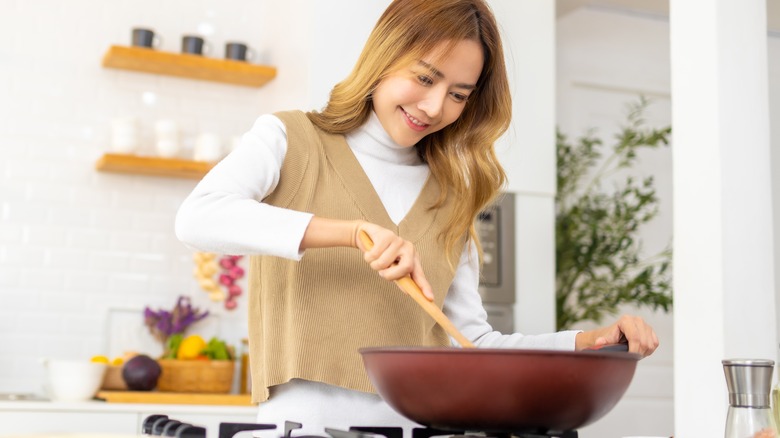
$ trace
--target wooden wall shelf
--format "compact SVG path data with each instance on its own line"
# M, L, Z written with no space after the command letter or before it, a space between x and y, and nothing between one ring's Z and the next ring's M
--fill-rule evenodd
M97 171L171 177L198 179L202 178L213 166L213 163L188 160L118 154L114 154L106 153L97 162L95 167Z
M259 87L276 77L276 68L268 66L239 61L208 58L203 56L165 52L147 48L112 45L103 57L102 64L105 67L203 80L255 87Z

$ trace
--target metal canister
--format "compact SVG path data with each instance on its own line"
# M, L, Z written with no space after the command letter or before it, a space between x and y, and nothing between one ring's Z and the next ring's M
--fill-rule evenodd
M757 359L729 359L722 361L724 372L729 393L729 405L725 433L725 438L740 438L744 437L773 438L777 436L777 429L772 416L770 401L771 382L774 364L773 360Z

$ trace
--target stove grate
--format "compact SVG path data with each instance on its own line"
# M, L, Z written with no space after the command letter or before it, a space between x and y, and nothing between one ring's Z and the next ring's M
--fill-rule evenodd
M413 429L411 438L432 438L436 437L459 438L578 438L578 434L575 430L558 432L550 431L530 431L508 433L470 432L421 427ZM403 429L399 427L356 426L346 430L325 428L326 435L295 435L294 431L303 428L301 423L285 421L284 434L279 438L405 438ZM166 415L156 414L147 417L142 424L142 433L146 435L185 438L206 438L206 428L186 423L170 418ZM271 430L276 429L276 425L270 424L248 423L220 423L218 438L232 438L238 433L244 431Z

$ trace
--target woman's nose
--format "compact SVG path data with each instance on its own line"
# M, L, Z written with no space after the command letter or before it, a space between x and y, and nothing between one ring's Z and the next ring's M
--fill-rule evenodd
M447 90L441 90L434 88L432 88L418 104L418 108L426 114L431 119L437 119L441 116L447 94Z

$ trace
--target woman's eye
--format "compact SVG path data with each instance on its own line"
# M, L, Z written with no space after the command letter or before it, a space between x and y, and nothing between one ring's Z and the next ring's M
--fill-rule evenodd
M461 103L461 102L465 102L468 98L468 96L463 94L457 93L451 93L451 95L455 101Z
M433 80L429 77L424 75L418 75L417 78L420 83L426 85L431 85L433 84Z

